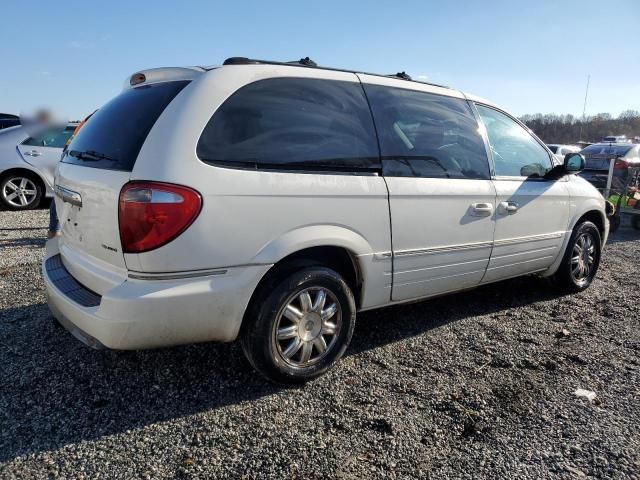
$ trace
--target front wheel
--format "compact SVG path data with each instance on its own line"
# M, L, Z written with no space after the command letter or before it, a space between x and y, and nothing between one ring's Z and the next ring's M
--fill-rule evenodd
M597 272L599 266L602 246L600 233L596 225L589 221L585 221L575 226L568 244L561 264L558 270L553 276L554 283L562 290L569 293L576 293L584 290L590 286Z
M289 276L273 288L259 293L249 310L241 336L241 345L246 356L254 368L269 380L278 383L302 383L313 379L325 373L341 358L349 344L354 330L356 309L354 295L345 281L337 272L325 267L308 267Z

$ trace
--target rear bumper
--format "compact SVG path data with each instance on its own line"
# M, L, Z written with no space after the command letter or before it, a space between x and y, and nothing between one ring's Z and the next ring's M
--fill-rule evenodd
M47 260L58 254L55 248L49 248L43 264L43 274L51 313L75 336L90 347L129 350L152 348L207 341L232 341L237 337L246 307L258 282L270 267L266 265L228 268L224 274L177 280L139 280L129 279L102 294L97 306L85 306L79 303L78 296L70 295L55 277L59 275L47 268Z

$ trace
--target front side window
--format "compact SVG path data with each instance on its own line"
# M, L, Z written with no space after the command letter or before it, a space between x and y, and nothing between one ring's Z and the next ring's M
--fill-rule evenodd
M197 155L202 161L218 165L244 168L314 170L346 170L379 169L379 155L372 118L361 85L353 82L298 78L273 78L255 82L243 87L233 94L214 114L204 129L197 146Z
M67 127L63 129L57 128L48 130L36 136L30 137L23 142L22 145L57 148L63 148L67 141L73 133L75 127Z
M366 84L365 89L370 102L379 136L384 175L440 178L489 179L489 166L486 149L480 133L478 124L469 106L465 100L423 92L377 85Z
M485 126L492 151L495 165L495 175L500 176L509 176L538 178L544 176L552 167L550 158L545 148L541 146L529 132L513 119L505 114L488 107L477 105L478 111Z

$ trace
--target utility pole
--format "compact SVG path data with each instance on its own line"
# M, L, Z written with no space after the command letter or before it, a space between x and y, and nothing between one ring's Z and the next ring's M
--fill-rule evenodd
M582 119L580 127L579 140L582 141L582 131L583 125L585 121L586 109L590 79L590 74L588 74L586 88L583 109Z

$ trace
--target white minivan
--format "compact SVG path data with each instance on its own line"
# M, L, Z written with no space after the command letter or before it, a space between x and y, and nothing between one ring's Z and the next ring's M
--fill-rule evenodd
M287 64L233 57L217 68L164 68L139 71L127 79L123 92L97 111L71 143L57 169L54 190L63 234L49 243L42 268L52 313L75 337L96 348L143 349L194 342L239 340L250 362L263 375L275 382L304 382L325 373L344 353L353 334L356 312L422 299L528 274L550 277L565 291L578 292L588 287L595 276L609 227L604 199L590 184L574 174L585 166L583 156L570 154L558 165L550 151L523 124L488 101L445 87L413 81L406 74L380 75L318 67L309 58Z

